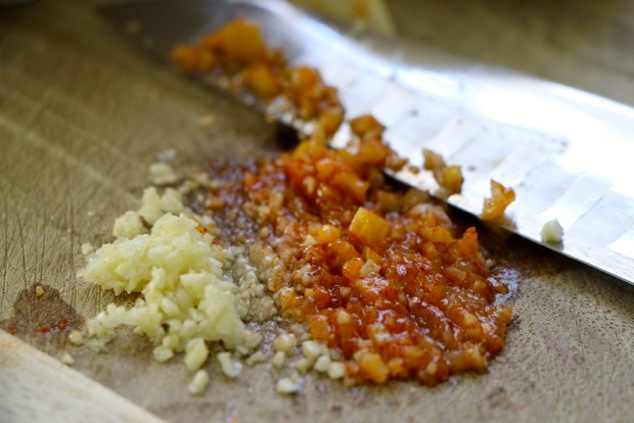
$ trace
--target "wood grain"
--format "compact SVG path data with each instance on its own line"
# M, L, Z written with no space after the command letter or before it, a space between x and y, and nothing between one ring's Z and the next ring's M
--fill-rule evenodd
M112 220L125 210L137 207L142 188L148 184L147 170L159 151L174 147L178 153L178 170L198 167L209 157L221 155L243 158L277 149L272 130L258 115L214 92L205 91L139 55L92 11L97 1L57 0L0 10L0 327L56 358L68 351L75 359L75 370L167 421L253 421L376 422L397 418L402 421L559 421L582 422L631 420L634 389L634 289L611 278L516 239L489 242L501 258L522 275L515 301L516 321L509 332L507 347L485 375L465 375L433 389L407 383L349 389L318 377L307 376L302 394L292 398L277 395L273 387L280 374L265 364L246 369L236 381L225 380L216 363L210 363L211 386L202 398L191 398L185 391L189 376L178 359L164 365L153 362L148 343L125 330L106 355L67 344L67 332L113 299L75 277L82 260L79 246L86 241L97 245L110 239ZM541 75L634 104L633 61L627 42L631 37L634 1L572 2L479 0L450 2L393 0L394 17L405 36L485 60ZM7 379L28 380L31 370L19 373L17 357L0 348L1 404L21 394ZM79 317L63 324L53 310L74 310ZM46 401L51 391L36 391L31 401ZM32 300L29 310L13 307L20 299ZM82 398L57 391L74 405ZM18 415L2 409L1 422ZM34 414L32 420L49 421L49 414ZM35 297L36 285L45 287L45 296Z

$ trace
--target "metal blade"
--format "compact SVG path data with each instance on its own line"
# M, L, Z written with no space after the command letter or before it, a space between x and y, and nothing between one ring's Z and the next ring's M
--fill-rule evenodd
M291 64L311 65L319 69L327 83L338 88L348 118L371 112L387 127L385 138L396 151L416 165L422 164L422 149L427 148L443 155L448 163L462 166L465 179L462 193L448 198L448 203L477 216L481 212L484 198L490 196L489 182L491 178L515 189L518 199L506 210L511 222L506 228L528 239L634 284L634 188L630 161L634 154L634 109L591 94L517 73L475 63L423 46L365 35L354 39L280 0L176 0L126 3L103 8L102 12L149 53L165 62L175 44L195 41L208 32L241 15L258 22L269 45L283 48ZM412 173L404 171L397 174L397 178L432 193L438 193L438 186L429 172ZM556 218L565 229L564 243L559 244L542 243L540 233L544 223ZM277 118L301 130L306 127L292 116L277 114ZM348 139L345 125L332 142L336 145ZM257 101L242 92L241 100L252 103ZM212 77L208 82L222 86L221 79Z

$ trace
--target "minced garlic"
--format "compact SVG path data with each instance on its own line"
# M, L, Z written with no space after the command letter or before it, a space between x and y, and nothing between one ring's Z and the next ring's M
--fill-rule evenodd
M318 343L314 341L304 341L302 344L302 352L306 358L312 361L316 360L322 353L323 345Z
M74 345L80 345L84 342L82 333L78 330L74 330L72 331L71 331L68 337L70 342Z
M288 377L287 378L283 378L278 381L277 386L277 392L283 394L293 394L299 392L299 385L298 381L292 378Z
M80 248L83 256L87 256L91 254L95 251L95 249L93 245L87 242L85 243L83 243Z
M116 237L131 239L138 235L149 233L149 231L143 224L141 217L136 212L128 211L114 221L113 234Z
M323 373L327 371L331 362L329 355L321 355L316 361L313 367L316 370Z
M288 353L294 348L297 342L296 336L291 333L289 334L281 334L276 337L273 343L273 348L274 346L275 351L281 352Z
M197 337L190 340L187 344L185 348L186 352L184 360L187 367L190 371L193 371L199 369L203 363L207 360L209 353L207 346L203 338Z
M74 358L67 352L64 352L64 353L61 359L61 362L69 366L73 365L75 362Z
M198 370L195 374L187 388L192 395L202 395L206 389L209 383L209 375L207 371L203 370Z
M255 352L245 360L246 364L250 366L257 365L255 364L263 363L267 361L267 356L261 351L259 350Z
M142 208L137 212L127 212L116 221L114 234L118 237L113 243L105 244L89 257L86 267L78 273L81 277L117 294L137 292L141 294L131 308L112 304L87 323L88 335L106 342L115 336L114 328L122 324L133 325L136 333L148 336L156 345L152 355L159 361L167 361L176 353L185 351L184 361L189 371L197 371L206 361L210 352L206 342L221 341L225 348L235 350L241 354L249 354L259 342L262 336L248 330L241 319L249 310L243 303L248 300L243 291L225 272L228 266L241 265L234 252L215 245L209 231L200 229L201 222L179 213L185 211L178 191L167 189L162 196L152 187L144 192ZM220 360L226 374L234 378L239 372L239 364ZM242 268L249 270L242 262Z
M541 236L542 242L551 243L558 243L562 242L564 234L564 230L560 223L559 223L557 219L552 220L547 222L543 225L541 232Z
M144 190L142 202L142 206L138 212L138 213L149 225L153 225L159 218L168 213L177 214L185 211L182 200L182 194L178 191L168 187L161 196L153 186Z
M222 248L212 244L212 236L197 231L197 222L183 215L177 216L167 214L157 220L150 234L138 235L132 239L120 238L111 244L105 244L90 258L87 266L80 272L80 276L118 294L122 292L138 292L142 294L130 309L112 304L87 323L90 336L109 337L114 336L114 328L120 324L129 324L136 327L135 332L145 334L158 344L175 351L187 350L190 355L199 357L205 354L201 348L205 341L222 341L227 348L245 347L248 351L258 343L243 324L235 304L236 285L222 274L225 254ZM195 363L201 360L192 358L188 367L196 367Z
M272 362L275 367L280 368L282 367L286 358L286 354L282 351L279 351L274 354L273 360Z
M178 177L172 167L166 163L158 162L151 165L150 170L150 174L151 180L153 184L158 185L172 184L178 181Z
M215 355L220 364L223 372L227 377L233 378L237 377L240 373L243 367L241 363L232 359L230 352L222 352Z
M331 362L328 367L327 373L330 379L340 379L344 377L346 373L345 366L345 364L341 362Z

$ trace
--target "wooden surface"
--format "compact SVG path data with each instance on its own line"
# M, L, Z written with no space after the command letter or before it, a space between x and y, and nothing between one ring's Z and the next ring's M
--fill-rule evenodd
M55 421L76 422L86 422L93 421L119 423L143 422L148 423L161 423L162 421L145 410L78 372L71 369L52 357L33 348L19 339L0 330L0 348L2 352L2 364L0 368L0 389L3 393L0 411L3 421L37 421L39 417L48 416L51 422L53 416Z
M465 375L432 389L413 383L395 383L383 388L364 387L351 390L317 377L308 377L302 394L292 398L276 395L274 385L279 373L264 365L246 368L236 381L225 380L215 362L208 365L213 380L203 398L191 398L186 391L188 376L179 359L163 365L153 361L149 344L125 331L107 355L68 345L67 334L112 298L74 276L81 263L80 246L84 241L96 244L109 240L113 219L125 210L137 207L142 188L148 184L147 169L159 151L172 147L178 151L179 170L199 166L206 158L220 154L241 158L277 149L272 130L255 114L214 92L207 92L140 56L120 39L91 9L97 2L74 0L50 0L0 11L0 327L56 359L68 352L76 359L73 368L166 421L306 421L325 422L422 421L631 421L634 415L634 290L628 285L516 239L491 242L491 247L522 276L514 307L516 319L508 334L508 345L486 375ZM634 27L634 1L538 1L464 0L454 2L393 0L394 17L404 36L477 58L527 71L634 105L634 54L630 49ZM0 357L0 422L21 420L45 421L65 419L44 405L62 395L70 405L81 397L63 390L47 390L45 380L56 383L54 377L36 377L28 367L48 360L33 352L14 354L11 337L2 333ZM61 379L81 385L83 377L60 367ZM17 386L33 386L26 401ZM103 406L108 408L112 397L103 393ZM28 413L15 414L17 406L31 408ZM42 285L45 295L35 296L35 286Z

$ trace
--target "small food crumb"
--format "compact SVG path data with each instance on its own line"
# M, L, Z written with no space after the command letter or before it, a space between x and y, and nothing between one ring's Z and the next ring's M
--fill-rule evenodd
M240 373L243 367L241 363L232 359L230 352L222 352L218 353L216 357L220 364L223 372L227 377L233 378L237 377Z
M150 177L153 184L158 185L163 185L170 184L174 183L178 181L178 177L171 166L166 163L161 162L157 162L150 166Z
M330 379L340 379L344 377L345 375L345 364L342 362L331 362L328 367L327 373Z
M210 380L209 375L207 371L201 369L197 371L188 386L189 392L193 395L202 395L205 391L208 385Z
M165 163L169 163L173 162L176 158L176 150L172 148L169 148L158 153L157 156L157 160L160 162Z
M330 357L327 355L323 355L318 358L313 367L316 370L323 373L324 372L328 371L329 367L331 363Z
M291 378L287 377L288 378L283 378L278 381L277 386L277 392L283 394L296 394L299 390L299 383Z
M547 222L543 226L541 232L541 236L542 242L551 243L558 243L562 242L564 234L563 228L556 218L552 220Z
M485 199L481 216L483 220L492 221L500 220L503 216L506 209L516 198L515 192L512 188L504 186L497 181L491 180L491 197L486 199Z
M306 358L313 361L317 359L321 355L322 351L322 346L318 343L314 341L306 341L302 343L302 352Z
M273 346L276 351L281 352L287 353L295 347L297 340L295 334L282 334L277 336L273 343Z
M78 330L74 330L70 332L69 337L69 341L74 345L80 345L84 342L82 333Z
M160 345L153 349L153 356L157 361L161 362L165 362L172 358L174 354L173 350L170 349L162 345Z
M266 355L261 351L256 351L255 353L250 356L246 359L246 364L250 366L261 363L265 362L267 359Z
M81 245L81 252L83 256L87 256L95 251L95 249L93 245L87 242Z
M64 353L61 360L62 362L63 363L69 366L74 364L75 360L74 359L68 352L64 352Z
M273 358L273 365L278 368L282 367L286 357L286 355L283 351L279 351L277 352L276 352Z
M41 297L44 293L44 289L39 285L38 285L35 290L35 292L37 297Z
M314 360L309 359L305 357L300 359L294 363L294 367L301 373L305 373L309 370L310 370L314 363Z
M460 193L464 182L461 167L456 165L448 166L442 156L428 149L423 149L424 164L424 168L431 171L435 179L443 191L441 195L447 197L452 194Z
M185 350L185 358L184 360L187 367L190 371L197 370L206 360L208 356L209 351L203 339L199 337L192 339L187 343Z

